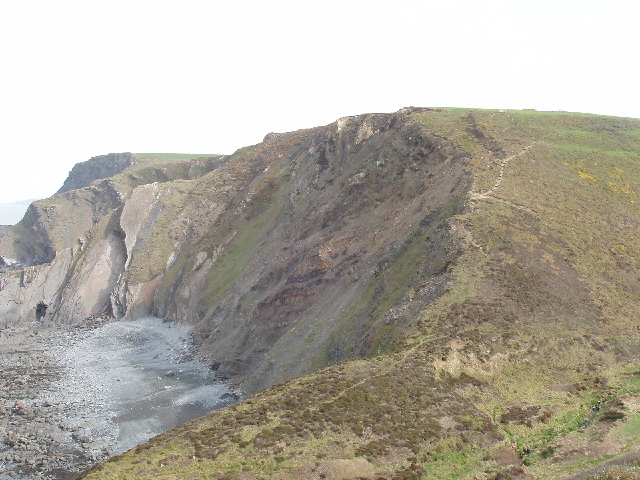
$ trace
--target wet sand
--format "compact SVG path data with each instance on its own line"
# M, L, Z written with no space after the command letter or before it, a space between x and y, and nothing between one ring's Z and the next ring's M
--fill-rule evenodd
M176 326L159 319L150 317L134 321L110 323L93 328L5 331L0 335L0 365L2 376L0 383L0 479L72 479L73 473L109 456L125 451L179 424L235 402L235 398L228 386L215 377L214 372L197 362L193 357L188 327Z

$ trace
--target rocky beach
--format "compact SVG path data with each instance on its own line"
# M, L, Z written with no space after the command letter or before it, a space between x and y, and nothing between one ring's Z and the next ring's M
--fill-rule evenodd
M96 462L122 452L179 424L235 402L236 398L227 385L215 377L214 372L197 361L193 356L189 327L175 325L157 318L150 317L137 320L107 323L98 320L86 323L81 327L43 326L39 324L28 327L4 329L0 334L0 479L71 479L79 471Z

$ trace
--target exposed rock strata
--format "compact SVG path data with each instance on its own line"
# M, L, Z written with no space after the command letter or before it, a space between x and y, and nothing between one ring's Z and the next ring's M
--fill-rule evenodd
M444 291L448 278L448 265L457 255L456 238L450 231L446 219L461 211L472 179L466 170L466 153L452 143L430 133L411 121L410 108L396 113L343 118L325 127L267 136L264 142L206 164L208 175L197 176L205 168L185 161L186 168L155 166L150 174L133 174L114 156L120 175L71 190L32 205L24 220L0 241L0 254L17 258L27 268L1 273L0 315L6 325L33 320L40 302L48 306L42 321L75 324L99 313L136 319L150 314L195 325L200 352L224 375L242 381L249 393L274 383L340 361L388 348L411 328L414 314ZM144 178L162 180L145 183Z

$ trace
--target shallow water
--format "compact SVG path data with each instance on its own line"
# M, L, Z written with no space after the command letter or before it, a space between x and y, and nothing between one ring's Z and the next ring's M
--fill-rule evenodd
M120 453L180 424L214 410L234 403L235 399L229 387L218 379L210 369L194 360L190 352L189 327L173 325L158 318L149 317L133 321L122 321L104 325L86 333L66 347L60 346L56 356L66 367L67 373L52 389L48 401L63 405L69 409L68 425L83 442L84 447L99 456Z

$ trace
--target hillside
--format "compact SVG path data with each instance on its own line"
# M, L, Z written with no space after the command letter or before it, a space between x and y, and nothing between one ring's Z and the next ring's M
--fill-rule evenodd
M134 317L152 314L194 325L199 352L220 373L245 389L246 401L190 422L92 470L83 478L232 478L236 479L365 478L596 478L591 469L606 461L612 474L629 475L638 467L640 424L639 253L640 120L565 113L451 109L404 109L397 113L345 118L325 127L267 136L264 142L224 157L148 166L136 173L127 171L38 204L0 243L0 253L32 266L5 273L0 300L22 298L22 307L5 307L7 321L30 322L39 300L50 306L45 321L78 322L91 315ZM65 202L94 213L92 224L81 224Z
M15 270L5 281L5 323L33 321L40 301L48 306L44 320L76 324L93 315L134 318L150 314L194 326L199 350L221 377L233 378L247 394L328 365L386 350L408 332L417 312L443 291L449 278L449 265L459 252L457 241L444 226L447 218L464 210L464 202L472 180L467 168L467 152L410 121L411 109L391 115L369 115L342 119L329 126L267 136L262 144L241 149L232 156L168 162L159 156L136 161L119 174L33 204L24 219L0 243L0 251L27 266L26 275ZM415 271L407 278L405 268L410 264ZM418 294L406 298L408 288Z

